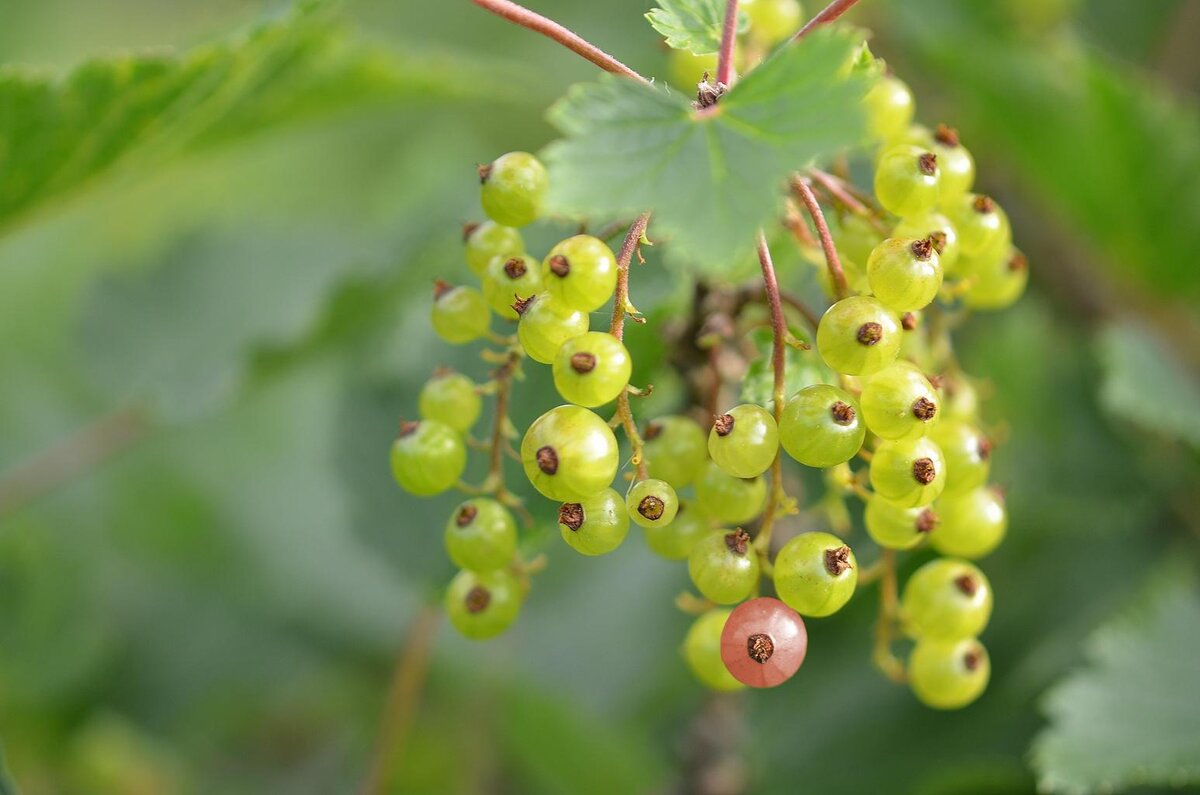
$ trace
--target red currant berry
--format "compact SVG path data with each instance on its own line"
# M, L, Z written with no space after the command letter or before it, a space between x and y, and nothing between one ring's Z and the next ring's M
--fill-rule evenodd
M734 609L727 620L721 636L721 654L724 664L733 676L746 685L757 688L774 687L790 679L803 662L807 649L807 634L804 622L799 614L777 599L762 597L745 602Z

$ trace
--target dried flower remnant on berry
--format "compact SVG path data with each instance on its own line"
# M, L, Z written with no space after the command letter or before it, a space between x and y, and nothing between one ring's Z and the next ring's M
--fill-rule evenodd
M915 314L911 312L906 312L901 319L901 325L904 330L909 331L914 330L917 326L917 318Z
M851 549L844 545L840 547L832 549L827 549L824 554L824 564L826 569L830 575L835 577L839 576L844 572L852 568L852 565L849 560Z
M934 176L937 172L938 166L936 153L928 152L924 152L918 158L918 168L925 176Z
M915 258L919 261L923 262L929 260L936 249L936 248L931 236L926 238L917 240L912 243L910 248Z
M465 606L468 612L472 614L477 614L485 610L491 602L491 594L487 589L479 585L475 585L466 595L464 601Z
M883 337L883 328L880 323L872 321L862 324L857 331L856 338L859 343L866 346L872 346L880 342Z
M585 519L583 507L580 503L563 503L560 507L558 519L559 523L567 527L573 531L578 531Z
M718 436L724 437L730 434L733 430L735 422L735 418L730 414L726 413L717 417L714 423L714 429Z
M568 258L561 254L556 254L549 259L549 267L552 273L557 277L564 278L570 274L570 264Z
M934 137L937 142L948 147L956 147L960 145L960 139L957 130L948 126L943 123L939 123L935 131Z
M912 405L912 413L919 421L926 422L932 420L936 413L937 407L934 402L921 395Z
M594 354L587 352L577 352L570 357L570 366L576 373L585 374L592 372L596 366L597 360Z
M955 578L954 583L958 590L968 597L972 597L977 593L979 586L978 582L969 575L965 574Z
M851 424L856 417L856 413L853 407L842 401L836 401L831 405L830 412L835 423L845 426Z
M738 555L745 555L749 549L750 537L743 529L740 528L732 532L726 534L724 540L728 549Z
M506 275L511 279L518 279L525 275L527 268L522 258L518 257L508 258L504 265L503 269Z
M458 527L464 527L471 523L476 518L478 511L474 504L468 504L461 507L456 516L455 522Z
M923 485L927 485L933 481L936 477L936 468L933 461L929 458L921 458L914 461L912 469L913 475L916 481Z
M928 533L934 530L939 520L936 514L932 509L926 508L920 512L916 520L915 527L916 531L920 533Z
M995 208L995 203L993 199L986 195L980 195L974 200L973 205L974 210L980 214L985 214L994 212Z
M551 475L556 475L558 468L558 457L554 448L549 446L544 446L537 450L536 457L537 464L539 468L544 474Z
M653 495L648 495L640 501L637 509L639 514L650 521L656 521L662 517L665 511L665 504L661 499Z
M757 633L750 635L747 639L747 652L751 659L760 664L764 664L770 659L774 652L774 644L772 640L768 635L761 633Z

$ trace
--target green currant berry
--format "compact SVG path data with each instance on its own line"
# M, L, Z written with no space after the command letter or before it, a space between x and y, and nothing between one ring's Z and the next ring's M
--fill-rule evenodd
M644 528L661 528L669 525L674 521L679 507L679 503L675 490L670 484L658 479L647 479L635 483L628 493L626 500L628 515L635 523Z
M526 432L521 447L521 456L526 476L539 492L552 500L570 501L594 495L609 487L615 476L618 464L618 448L614 434L608 424L593 412L579 406L565 405L550 410L534 421Z
M484 210L491 219L498 223L511 227L521 227L533 222L539 217L548 187L548 175L542 163L534 156L526 152L510 152L501 156L488 165L479 167L481 186L481 202Z
M929 536L937 526L939 520L934 510L928 507L899 507L877 496L867 501L864 517L866 528L872 540L883 547L900 550L911 549Z
M941 185L941 195L943 202L968 193L973 186L975 175L975 162L969 150L961 144L957 131L943 124L938 126L933 135L932 150L937 157L942 174Z
M466 570L460 571L451 582L446 594L444 605L452 625L465 637L476 640L488 639L502 633L517 619L522 599L521 586L511 573L503 569L482 573Z
M688 569L692 582L704 597L717 604L734 604L749 597L759 583L760 567L758 557L751 545L750 535L739 529L732 531L721 531L713 532L695 543L688 557Z
M869 472L871 484L877 494L901 507L914 507L931 504L941 494L945 483L945 465L943 456L936 443L927 438L921 438L886 441L880 444L872 456Z
M975 639L952 641L924 639L918 641L910 656L908 668L909 684L915 696L924 704L935 709L958 709L966 706L978 698L986 688L990 675L990 662L985 647Z
M939 423L931 430L930 435L942 451L946 464L946 483L942 498L972 491L986 483L990 469L991 442L975 427L961 420L950 419Z
M876 169L874 183L876 197L884 208L895 215L904 216L923 213L932 210L938 202L941 171L935 154L910 145L900 145L888 149L881 155Z
M499 316L508 320L516 320L519 316L514 304L520 300L535 295L541 291L541 266L534 258L524 255L506 257L496 257L489 264L483 282L483 294L492 310Z
M623 343L608 332L588 332L563 342L552 365L555 386L564 399L581 406L596 407L616 399L627 387L632 370L631 358Z
M526 300L515 302L514 307L520 316L518 324L518 339L528 357L542 364L551 364L563 343L588 332L589 328L589 317L587 313L566 306L548 293L543 292Z
M684 50L671 49L668 55L667 74L670 85L678 90L694 97L698 85L704 74L715 75L717 71L718 61L717 53L696 55Z
M939 397L929 380L913 365L907 362L897 362L871 376L864 384L860 398L862 409L867 427L878 436L884 439L897 439L924 435L937 415Z
M998 310L1007 308L1017 301L1024 292L1028 279L1028 262L1025 256L1015 249L1011 249L1007 256L997 258L986 267L979 268L973 273L974 278L964 295L964 303L970 308L980 310Z
M849 392L824 384L814 384L799 391L788 401L782 415L779 431L783 447L792 458L807 466L822 468L835 466L853 458L862 447L866 432L858 402Z
M833 614L846 604L854 593L858 576L856 559L851 549L835 536L821 532L810 532L795 536L780 549L774 564L775 587L780 599L803 616L821 617Z
M719 692L730 692L744 689L744 685L732 676L726 667L721 656L721 635L727 619L731 612L727 609L712 609L697 618L690 627L684 641L683 652L686 661L694 676L703 684L709 688Z
M707 449L713 461L723 470L734 477L751 478L763 474L773 463L779 448L779 435L776 422L772 414L762 407L754 404L743 404L716 418L707 442Z
M577 235L560 242L551 249L543 264L543 281L545 289L565 305L584 312L593 312L609 300L615 289L618 271L616 257L608 246L597 238L586 235Z
M407 491L418 496L430 496L438 494L456 485L466 466L467 456L465 444L461 436L451 427L435 420L423 420L419 422L402 422L399 436L391 446L391 464L394 477L398 484Z
M438 281L435 285L433 306L431 312L431 323L436 333L444 340L452 344L465 344L488 334L490 317L487 303L480 291L464 286L455 287L443 281Z
M743 479L729 475L709 460L695 484L696 495L702 509L709 515L722 523L739 524L750 521L762 512L767 496L766 483L762 477Z
M942 284L943 275L939 257L932 239L893 238L884 241L873 251L867 263L868 280L875 297L888 308L897 312L913 312L924 308L935 298Z
M699 424L687 417L671 415L658 418L647 424L642 434L644 442L643 453L650 476L668 482L679 488L690 485L698 476L705 465L707 446L705 435Z
M904 588L901 605L906 630L912 637L951 641L976 637L985 629L991 614L993 605L992 589L985 575L976 567L966 561L952 558L939 558L926 563L911 575Z
M863 296L853 296L834 303L825 313L818 326L817 345L823 361L835 371L849 375L870 375L895 361L902 339L899 319L876 299Z
M629 530L629 520L624 502L615 490L609 488L576 502L565 502L560 507L558 517L559 529L564 540L573 548L582 554L590 556L606 554L618 548L624 540Z
M1002 494L993 488L982 487L963 494L943 496L935 506L942 521L937 532L930 538L934 548L940 553L970 559L979 559L991 553L1003 541L1007 528L1007 513Z
M967 193L947 200L942 210L951 220L959 234L960 249L964 257L975 257L994 249L1003 249L1011 239L1011 228L1002 208L989 196ZM966 268L960 265L960 271L965 272Z
M469 224L464 227L464 239L467 263L472 272L482 278L493 258L498 257L506 258L525 254L524 242L521 234L518 230L498 224L490 220L475 224Z
M855 214L848 214L838 222L835 237L839 253L843 255L843 259L847 259L862 266L865 280L865 265L873 249L882 241L883 237L867 217ZM845 270L845 261L842 266Z
M672 523L665 525L651 525L645 527L645 539L652 552L669 560L681 560L686 559L697 540L708 535L711 531L711 523L700 508L692 503L680 500Z
M512 561L516 551L517 533L515 521L509 511L496 500L485 498L474 498L461 503L455 510L445 527L445 544L449 557L460 568L478 572L485 572L507 567Z
M867 112L868 128L871 135L874 139L886 142L904 134L911 122L915 112L915 104L913 96L907 85L897 78L887 75L880 78L866 95L864 100Z
M803 10L798 0L743 0L742 4L750 22L749 35L763 45L772 46L796 33L803 21Z
M953 224L944 214L934 212L905 217L893 228L892 237L903 238L930 239L938 256L943 273L948 276L954 273L960 254L957 231Z
M979 401L978 394L971 382L967 377L961 374L946 374L941 377L939 388L942 398L940 404L943 417L973 422L979 417Z
M474 424L480 415L482 402L474 382L466 376L456 372L439 370L433 376L422 388L418 400L419 413L423 419L440 421L461 433L467 432Z

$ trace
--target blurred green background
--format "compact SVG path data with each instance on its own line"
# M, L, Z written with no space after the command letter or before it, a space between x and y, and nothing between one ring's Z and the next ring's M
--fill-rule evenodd
M980 162L980 183L1007 207L1034 270L1031 291L1012 311L972 319L959 338L965 368L992 381L984 412L1004 437L995 474L1010 495L1010 539L984 563L998 597L987 635L994 677L982 700L961 713L932 713L870 667L872 590L836 618L810 622L810 657L797 678L778 690L714 700L693 683L676 651L689 620L671 606L687 579L682 567L653 559L637 537L605 559L581 559L544 530L530 540L551 559L513 632L480 646L437 627L428 675L384 717L396 656L451 574L440 532L455 498L410 499L392 484L385 458L398 416L415 414L417 389L437 363L485 373L474 353L437 343L426 321L431 279L465 277L457 227L478 214L474 164L513 148L537 150L552 138L544 107L595 69L566 51L460 1L358 0L297 13L281 3L7 0L0 8L0 170L0 734L11 774L24 793L349 793L365 786L382 732L391 769L379 791L398 793L1011 793L1176 788L1200 784L1200 457L1200 50L1200 1L865 0L851 18L875 32L872 47L915 88L921 121L954 123ZM643 17L650 0L541 0L534 4L648 75L664 74L666 55ZM669 317L678 289L653 258L634 299L647 314ZM543 374L522 384L519 425L554 401ZM652 328L629 331L642 374L655 373L663 355Z

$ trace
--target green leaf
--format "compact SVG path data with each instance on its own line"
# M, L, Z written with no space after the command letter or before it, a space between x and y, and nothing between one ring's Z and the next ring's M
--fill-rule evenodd
M760 354L749 365L742 383L741 401L769 406L773 401L774 389L773 352L773 334L769 328L761 328L754 331L748 336ZM816 383L834 383L833 376L821 362L815 349L801 350L789 345L785 349L785 395L789 397L799 390ZM804 339L803 335L792 332L798 339Z
M1035 739L1032 757L1044 791L1071 793L1122 790L1135 785L1181 786L1200 783L1200 713L1193 698L1200 688L1200 591L1192 578L1170 574L1151 596L1148 604L1115 620L1098 631L1090 643L1090 665L1063 680L1047 694L1043 704L1052 724Z
M659 0L658 6L645 15L655 30L664 36L669 47L688 51L698 55L716 53L720 48L723 25L725 4L719 0ZM738 13L738 33L744 32L748 26L748 18L743 11Z
M8 768L2 745L0 747L0 795L19 795L19 790Z
M752 251L756 229L770 221L781 208L781 190L788 174L823 156L860 141L864 128L860 101L868 81L839 74L862 37L850 30L826 29L796 45L783 47L730 90L712 110L698 113L684 97L657 86L606 76L596 83L577 85L551 109L549 120L567 136L544 152L551 171L551 203L555 210L571 215L626 216L649 209L653 211L652 234L672 236L674 249L683 257L703 264L722 263Z
M1130 323L1117 323L1104 328L1098 338L1098 354L1104 369L1104 377L1100 391L1101 402L1110 413L1150 431L1181 440L1194 447L1200 448L1200 384L1187 368L1162 341L1143 327Z

